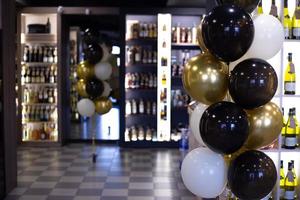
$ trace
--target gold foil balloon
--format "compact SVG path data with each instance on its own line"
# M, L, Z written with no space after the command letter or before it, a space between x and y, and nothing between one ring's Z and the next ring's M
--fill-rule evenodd
M112 103L110 99L106 98L100 98L94 101L95 105L96 111L98 114L104 114L108 113L111 109L112 107Z
M250 124L249 136L247 140L244 145L245 148L252 149L257 149L269 145L275 140L276 140L281 132L283 124L283 117L282 113L280 109L275 103L271 102L270 102L265 105L255 109L251 110L246 110Z
M205 104L209 105L216 102L223 100L226 95L228 88L228 82L229 78L228 73L228 66L224 63L215 58L215 57L208 53L203 53L205 54L200 54L190 59L184 68L182 78L184 87L187 92L193 99Z
M78 94L82 97L87 97L89 96L86 91L86 84L84 80L82 79L78 80L78 81L76 85L76 87Z
M203 40L202 33L202 22L201 22L197 29L197 41L199 46L203 52L208 52L208 50L205 45Z
M77 76L81 79L87 80L88 79L93 77L94 75L94 69L93 65L92 65L87 61L83 61L78 65L77 70Z
M237 151L233 153L228 155L224 155L224 159L227 164L228 166L232 160L233 160L241 154L248 150L250 149L248 149L243 146L244 147L242 147Z

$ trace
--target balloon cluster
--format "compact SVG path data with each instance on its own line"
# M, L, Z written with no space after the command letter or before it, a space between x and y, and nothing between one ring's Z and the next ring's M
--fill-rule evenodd
M277 177L276 167L271 158L257 149L271 145L278 137L282 128L282 114L280 108L275 104L270 102L277 90L278 82L276 72L266 60L276 55L281 49L284 38L283 28L279 20L272 16L266 15L259 15L252 18L250 14L258 5L259 0L217 0L218 5L204 18L198 29L198 41L203 53L191 58L185 66L182 79L186 92L198 103L190 115L190 124L191 130L201 147L193 150L185 158L182 165L181 172L184 183L189 190L196 195L205 198L213 198L219 196L227 186L235 196L241 199L261 199L270 193L276 183Z
M77 83L77 91L80 96L83 97L77 104L78 111L82 116L89 117L93 115L96 111L99 114L105 114L109 112L112 107L112 103L109 97L113 93L112 88L109 83L109 81L111 78L114 66L109 62L109 58L113 56L109 52L108 48L105 44L99 45L98 38L100 37L99 32L93 29L89 28L84 31L83 40L85 44L86 48L84 50L84 60L78 65L77 70L77 75L79 79Z

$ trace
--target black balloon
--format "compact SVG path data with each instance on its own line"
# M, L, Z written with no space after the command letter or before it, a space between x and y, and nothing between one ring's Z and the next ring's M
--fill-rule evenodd
M99 31L93 28L88 28L86 29L85 30L83 36L83 40L86 44L97 43L98 43L98 42L100 35Z
M206 111L203 114L200 121L200 130L201 136L204 142L209 148L218 153L227 154L233 153L242 147L248 136L249 132L249 123L245 111L239 106L234 103L222 101L214 104L208 107Z
M92 64L96 64L97 63L101 60L103 55L103 51L100 45L96 43L93 43L88 45L84 52L85 58L88 61Z
M251 45L253 40L254 34L254 27L253 22L249 14L239 7L235 5L226 4L219 6L215 7L204 19L202 25L202 35L204 43L208 50L215 56L223 61L229 62L237 60L245 54Z
M258 200L263 198L270 193L276 184L277 176L276 168L272 160L267 155L262 152L254 150L250 150L252 151L247 151L238 156L235 160L232 161L229 167L228 176L228 183L231 190L239 199L248 200Z
M241 62L235 67L230 76L229 89L230 94L234 102L246 109L252 109L266 104L272 99L276 92L278 84L278 81L276 73L272 66L267 62L263 60L259 59L248 59Z
M88 81L87 80L86 87L86 91L88 95L92 98L96 98L102 95L102 94L104 90L104 86L102 82L103 81L101 81L97 79L92 79Z
M244 9L246 12L251 13L255 10L258 5L260 1L261 0L216 0L219 5L226 4L234 4Z

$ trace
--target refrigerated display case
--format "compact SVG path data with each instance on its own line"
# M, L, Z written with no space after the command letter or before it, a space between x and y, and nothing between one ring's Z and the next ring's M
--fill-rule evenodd
M124 100L121 112L121 125L120 134L121 144L125 146L140 147L178 147L182 128L188 128L188 123L189 119L187 111L187 105L191 100L185 92L181 81L181 77L183 66L189 58L201 52L196 39L196 30L206 9L170 8L168 9L146 9L142 11L132 10L125 10L123 14L124 22L124 43L121 49L122 54L121 59L121 73L123 76L124 86L122 94Z

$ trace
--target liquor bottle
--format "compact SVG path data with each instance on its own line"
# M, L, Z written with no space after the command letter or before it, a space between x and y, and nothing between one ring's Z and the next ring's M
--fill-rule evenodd
M177 41L177 36L176 27L172 27L172 33L171 31L172 35L172 43L176 43Z
M135 99L133 99L131 103L132 109L132 114L137 114L137 103Z
M166 84L167 79L166 81L166 75L167 74L163 73L162 78L162 85L165 86Z
M154 50L152 58L152 61L155 65L157 62L157 52L155 51Z
M141 26L140 30L139 35L140 38L144 38L145 36L145 28L144 23L140 23L140 28Z
M143 139L144 141L145 135L144 128L141 126L139 126L138 131L138 140L142 141Z
M153 34L153 38L157 38L157 25L154 23L152 26Z
M57 47L55 47L53 53L53 59L54 61L52 62L57 63L58 61L58 56Z
M281 160L280 173L280 199L283 199L284 198L285 190L285 176L283 164L283 160Z
M141 63L141 47L136 47L135 58L135 63Z
M284 8L283 15L284 13L283 21L284 31L285 39L292 39L292 21L289 15L288 4L288 0L284 0Z
M152 60L153 54L151 49L149 49L148 52L147 56L148 60L147 61L148 63L152 63L153 58Z
M47 58L48 56L48 61L49 63L53 63L54 62L53 53L53 49L51 46L48 51L48 54Z
M137 130L135 126L132 126L131 129L131 140L133 141L137 141L137 139L138 135Z
M284 116L284 109L282 106L283 121L283 126L281 132L281 141L282 145L280 146L284 147L285 145L285 132L287 124L287 122Z
M272 2L270 12L269 14L274 16L274 17L278 18L278 12L277 7L275 3L275 0L272 0Z
M165 119L165 114L166 116L165 112L164 107L162 107L160 113L160 119L163 120Z
M285 70L284 83L284 94L290 95L294 95L296 92L296 76L295 67L292 60L292 53L288 53L288 64Z
M297 1L297 6L294 13L292 20L293 38L294 39L300 39L300 1L298 0Z
M147 126L146 131L146 139L147 141L151 141L152 139L152 132L149 126Z
M39 46L39 53L38 58L38 62L43 62L43 50L41 46Z
M139 105L139 114L144 114L145 110L144 109L144 101L141 99L140 98Z
M46 33L50 33L51 31L51 25L49 17L47 20L46 27Z
M180 43L181 41L181 36L180 38L181 34L180 24L178 23L176 26L176 33L177 43Z
M257 11L258 14L263 14L262 1L262 0L259 2L259 3Z
M145 47L142 52L143 52L142 57L142 63L146 64L147 62L148 64L148 55L147 50Z
M29 50L28 46L26 46L24 47L23 60L24 62L28 62L28 54Z
M43 58L43 62L46 63L48 62L48 51L47 47L44 47Z
M146 114L149 115L151 114L151 102L148 100L146 104Z
M187 30L187 37L186 42L191 44L192 42L192 29L193 28L189 27L185 30Z
M155 115L156 115L157 110L156 103L157 102L153 102L152 105L152 114Z
M193 44L197 44L197 28L195 23L194 22L192 29L192 42Z
M285 148L290 149L295 149L297 144L297 137L298 123L295 116L295 108L293 108L289 110L289 116L286 127L285 132Z
M167 66L167 63L168 61L166 57L161 57L161 66Z
M299 186L298 185L297 177L296 174L294 166L294 160L291 160L290 162L292 166L292 170L295 182L295 187Z
M151 24L148 24L148 36L149 38L153 38L154 37L153 24L149 23Z
M288 165L288 170L287 174L285 178L285 189L284 200L294 200L295 198L295 193L296 189L295 180L292 170L293 169L292 167L292 163L289 162Z

